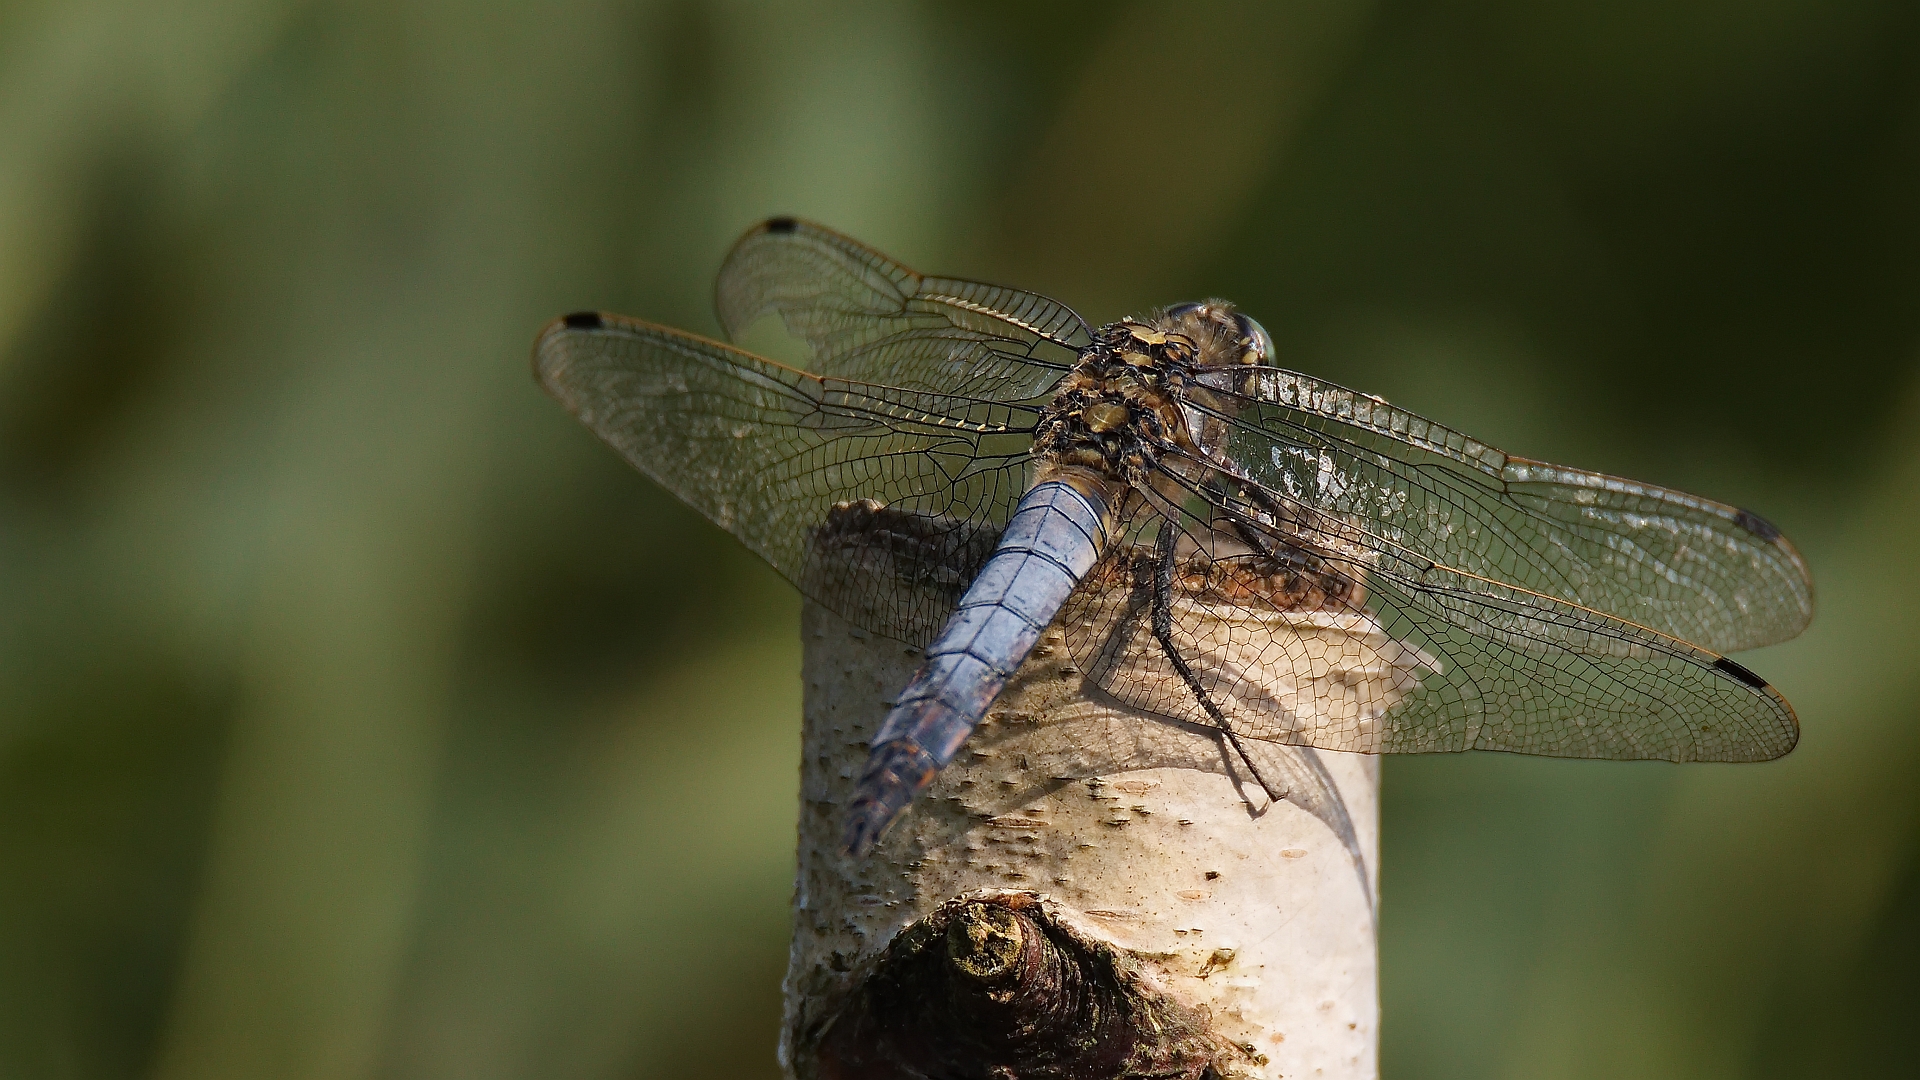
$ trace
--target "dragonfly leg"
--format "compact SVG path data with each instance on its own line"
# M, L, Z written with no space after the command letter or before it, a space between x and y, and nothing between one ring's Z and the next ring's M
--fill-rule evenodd
M1269 798L1276 802L1284 799L1287 793L1277 791L1265 778L1247 751L1240 737L1175 645L1172 636L1172 584L1174 561L1174 538L1178 527L1172 518L1165 518L1157 540L1152 599L1152 626L1155 637L1169 661L1240 758L1252 776Z

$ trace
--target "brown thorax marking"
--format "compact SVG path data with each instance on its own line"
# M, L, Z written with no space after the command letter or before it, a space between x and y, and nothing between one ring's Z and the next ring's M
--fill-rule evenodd
M1197 461L1217 460L1224 451L1225 426L1198 410L1183 410L1180 401L1219 405L1213 387L1238 385L1222 381L1220 372L1269 364L1271 344L1264 331L1221 299L1175 307L1103 326L1058 388L1036 435L1034 452L1041 477L1074 475L1127 501L1115 488L1140 488L1151 482L1169 502L1184 502L1185 492L1167 479L1150 480L1153 461L1169 451L1183 451ZM1365 602L1358 569L1281 541L1286 550L1281 558L1261 555L1217 532L1210 544L1232 549L1202 551L1187 541L1175 555L1174 585L1179 592L1196 600L1255 605L1276 612L1355 611ZM1150 548L1137 546L1109 553L1086 579L1091 587L1141 586L1153 563ZM1205 466L1171 465L1194 479L1204 479Z
M1266 363L1267 341L1225 301L1214 300L1184 305L1105 325L1059 386L1035 437L1034 453L1043 474L1063 469L1093 473L1099 479L1135 486L1144 483L1154 457L1170 446L1202 457L1207 433L1197 440L1179 403L1182 398L1205 400L1208 390L1194 381L1196 371Z

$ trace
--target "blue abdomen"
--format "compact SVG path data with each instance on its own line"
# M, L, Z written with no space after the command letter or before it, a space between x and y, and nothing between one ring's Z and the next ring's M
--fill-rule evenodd
M864 855L890 823L955 755L1077 584L1098 559L1106 539L1099 501L1060 481L1039 483L1022 499L996 547L880 728L848 814L846 849Z

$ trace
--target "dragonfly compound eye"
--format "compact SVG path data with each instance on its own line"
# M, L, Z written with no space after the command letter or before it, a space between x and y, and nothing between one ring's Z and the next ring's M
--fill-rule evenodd
M1099 402L1087 407L1082 414L1087 424L1093 431L1102 433L1115 430L1127 423L1131 414L1127 406L1113 402Z
M1235 312L1235 318L1248 344L1242 362L1251 365L1266 365L1271 363L1274 353L1274 347L1271 337L1261 324L1246 315Z

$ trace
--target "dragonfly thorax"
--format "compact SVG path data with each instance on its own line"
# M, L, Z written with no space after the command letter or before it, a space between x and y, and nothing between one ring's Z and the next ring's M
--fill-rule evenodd
M1181 442L1185 426L1175 401L1188 382L1194 348L1189 340L1128 321L1103 328L1092 345L1083 350L1074 369L1061 381L1035 433L1034 455L1042 465L1090 470L1108 479L1134 483L1142 477L1162 445Z
M1034 454L1040 465L1090 470L1112 480L1138 485L1164 449L1195 451L1195 441L1180 403L1199 389L1193 381L1197 372L1265 363L1272 349L1265 330L1222 300L1181 305L1106 325L1094 335L1094 343L1083 350L1073 371L1059 384L1035 435Z

